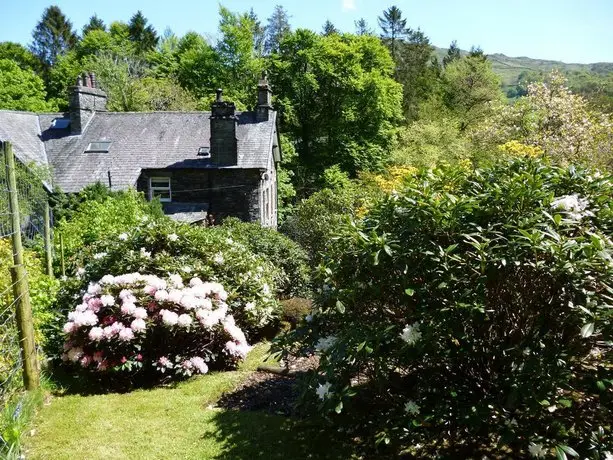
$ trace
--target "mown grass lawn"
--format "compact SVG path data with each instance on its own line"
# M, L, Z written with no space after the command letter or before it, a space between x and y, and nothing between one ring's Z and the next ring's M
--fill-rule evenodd
M285 417L256 412L225 410L214 407L215 403L224 392L231 390L261 363L268 347L262 344L256 347L237 371L218 373L197 377L171 388L139 390L124 394L82 395L63 395L53 397L50 403L39 411L34 422L34 435L26 440L26 458L31 459L69 460L88 459L304 459L316 458L343 459L351 457L334 439L333 435L316 426Z

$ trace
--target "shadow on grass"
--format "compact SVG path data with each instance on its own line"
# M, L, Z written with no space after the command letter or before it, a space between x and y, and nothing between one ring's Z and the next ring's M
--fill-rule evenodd
M214 437L223 447L221 452L215 459L296 459L351 459L351 447L335 438L335 434L323 426L301 420L255 411L230 410L217 412L213 420L216 431L203 433L203 437Z

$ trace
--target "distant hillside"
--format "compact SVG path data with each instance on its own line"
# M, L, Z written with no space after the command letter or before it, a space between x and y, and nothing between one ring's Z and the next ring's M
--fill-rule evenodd
M605 74L613 71L613 63L606 62L590 64L584 64L566 63L559 61L537 59L533 59L528 57L511 57L498 53L486 55L492 63L493 70L501 77L503 88L509 88L518 84L519 75L525 71L540 71L549 72L555 68L565 72L570 71L586 71L601 74ZM435 47L435 54L441 63L447 53L447 49ZM462 50L460 54L467 55L467 51Z

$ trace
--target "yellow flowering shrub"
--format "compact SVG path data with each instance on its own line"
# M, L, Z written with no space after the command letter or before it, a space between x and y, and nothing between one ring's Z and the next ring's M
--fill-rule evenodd
M499 150L503 153L512 157L524 157L535 158L541 156L544 152L542 148L538 146L524 144L516 140L512 140L498 146Z

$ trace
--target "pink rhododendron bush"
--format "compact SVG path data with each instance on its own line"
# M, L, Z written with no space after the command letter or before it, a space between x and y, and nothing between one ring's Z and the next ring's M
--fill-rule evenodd
M132 377L156 373L178 377L207 373L210 368L231 368L244 358L250 349L244 333L236 324L226 302L228 295L221 283L204 281L197 277L185 279L176 274L165 277L136 273L128 273L116 276L106 275L97 282L91 282L64 325L65 340L62 360L89 371L106 374L122 374Z

